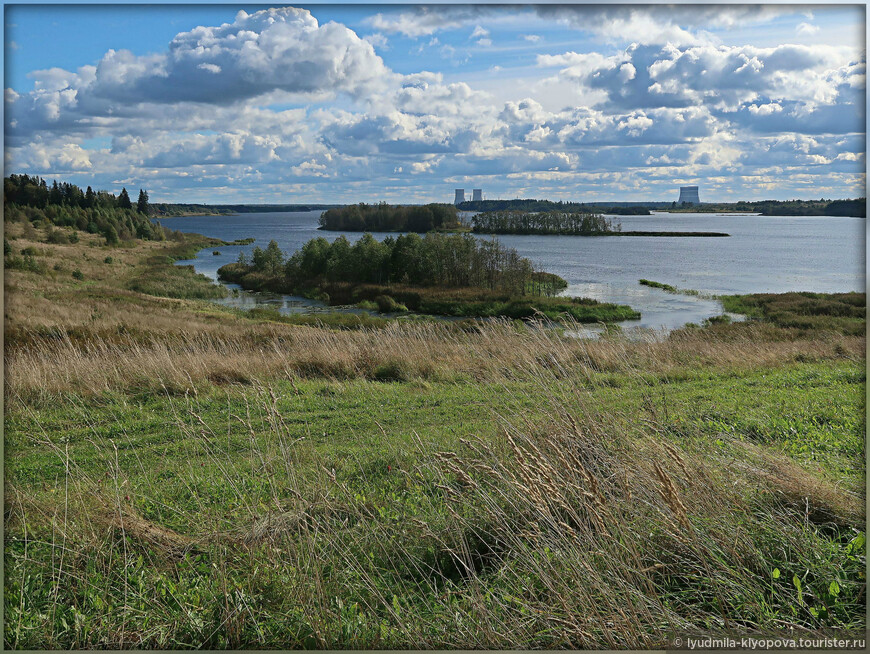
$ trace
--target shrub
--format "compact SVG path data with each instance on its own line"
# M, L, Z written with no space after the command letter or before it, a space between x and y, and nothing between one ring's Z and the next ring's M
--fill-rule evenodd
M72 272L72 277L78 280L83 280L84 276L81 270L77 269Z
M109 256L108 256L104 259L104 263L108 264L112 264L113 262L113 257Z
M384 382L407 381L411 376L404 361L392 360L376 367L372 375L375 380Z
M60 229L53 229L49 231L46 240L47 243L56 244L67 244L70 242L68 236L66 232Z
M7 256L12 254L12 248L10 244L6 238L4 236L4 256Z
M38 237L38 233L32 223L27 220L24 225L23 232L23 238L30 240L34 240Z
M397 303L390 295L378 295L374 300L374 302L381 313L400 312L405 312L409 309L403 304Z
M26 254L22 257L16 256L9 256L5 262L5 268L8 270L19 270L33 272L38 274L42 274L46 272L46 268L44 264L37 261L32 254Z

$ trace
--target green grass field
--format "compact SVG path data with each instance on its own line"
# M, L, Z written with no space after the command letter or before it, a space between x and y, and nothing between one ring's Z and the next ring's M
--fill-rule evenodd
M7 529L6 640L11 647L81 647L130 645L227 647L258 643L295 647L412 647L418 644L508 646L494 633L456 634L458 615L473 625L483 604L507 623L534 621L530 606L545 607L558 598L540 589L531 597L498 566L486 567L486 528L474 514L488 508L467 500L455 519L443 487L461 489L440 465L436 452L470 454L463 440L506 450L503 425L547 425L555 399L574 396L573 420L618 437L608 449L614 455L652 431L672 445L710 461L746 460L743 443L784 454L815 476L859 495L863 484L864 365L848 361L721 374L698 370L662 376L602 372L576 379L525 380L496 384L298 380L257 385L203 386L194 396L108 393L96 399L68 395L38 409L11 406L6 419ZM770 627L790 605L788 619L804 626L856 626L863 620L861 564L846 551L861 531L827 532L804 526L795 534L806 551L768 551L763 558L769 573L778 568L788 583L756 576L738 613L749 623ZM525 645L553 647L584 642L564 640L542 620L532 631L523 631ZM456 550L462 542L485 563L468 579ZM657 589L661 602L676 602L691 589L669 580ZM814 618L808 609L821 607L833 580L842 590L823 618ZM808 572L803 606L791 580ZM481 529L479 537L466 525L456 534L451 529L467 521Z

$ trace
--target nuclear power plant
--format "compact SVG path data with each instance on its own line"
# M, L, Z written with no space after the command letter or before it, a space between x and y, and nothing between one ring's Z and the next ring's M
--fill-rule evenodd
M466 201L465 194L465 189L455 189L454 205L458 205L461 203ZM483 194L482 189L472 189L472 201L483 201Z
M684 187L680 187L679 203L696 204L700 204L698 191L699 187L697 186L686 186Z

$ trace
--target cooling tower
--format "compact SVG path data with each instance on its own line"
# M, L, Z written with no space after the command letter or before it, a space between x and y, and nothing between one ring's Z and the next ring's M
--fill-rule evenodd
M679 203L700 204L698 191L699 187L697 186L687 186L683 187L680 187L680 192Z
M479 202L479 201L483 201L482 193L482 189L473 189L472 194L472 201Z
M455 194L454 205L458 205L465 201L465 196L464 189L455 189Z

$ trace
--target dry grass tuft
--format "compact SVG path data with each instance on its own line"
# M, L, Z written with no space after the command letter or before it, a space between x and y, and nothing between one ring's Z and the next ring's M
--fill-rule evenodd
M866 497L840 488L820 477L809 472L789 459L775 454L749 442L739 441L734 444L743 452L743 460L741 464L748 475L763 485L774 504L783 505L816 525L835 524L841 527L863 528L866 522Z
M143 518L130 506L113 506L104 500L102 507L90 514L90 520L95 527L116 530L123 537L129 537L143 545L148 546L173 558L181 558L187 553L195 550L204 543Z

